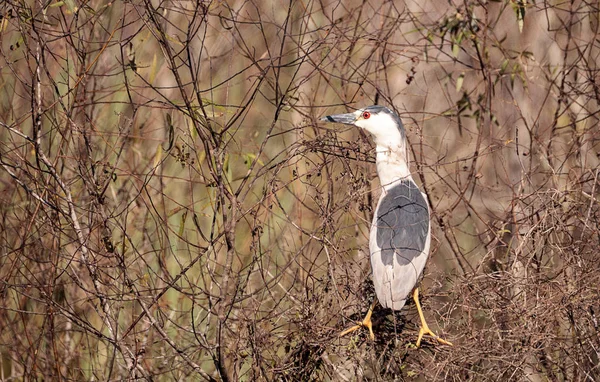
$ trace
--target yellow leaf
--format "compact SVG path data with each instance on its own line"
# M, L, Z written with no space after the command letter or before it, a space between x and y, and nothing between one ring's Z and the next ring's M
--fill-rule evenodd
M206 159L206 152L204 150L200 150L197 156L197 162L200 167Z
M160 144L157 147L157 149L154 158L154 165L152 166L156 167L159 165L162 160L162 156L163 152L162 147Z
M152 86L153 85L157 74L158 69L157 68L157 56L158 55L154 54L152 63L150 67L149 82Z

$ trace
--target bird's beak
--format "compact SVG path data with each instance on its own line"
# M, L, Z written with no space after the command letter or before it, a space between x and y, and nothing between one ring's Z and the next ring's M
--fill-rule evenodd
M353 113L348 113L346 114L342 114L332 115L326 116L321 118L320 121L331 122L353 125L356 121L357 116Z

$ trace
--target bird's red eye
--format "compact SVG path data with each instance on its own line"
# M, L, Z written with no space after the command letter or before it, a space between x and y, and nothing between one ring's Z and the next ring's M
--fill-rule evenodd
M362 115L363 119L369 119L371 115L371 113L367 111L364 111Z

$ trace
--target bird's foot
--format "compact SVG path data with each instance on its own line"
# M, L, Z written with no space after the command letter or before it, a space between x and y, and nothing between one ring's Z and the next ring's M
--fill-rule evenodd
M375 338L374 333L372 327L372 322L371 318L373 309L375 305L375 301L370 308L367 314L363 320L363 321L354 326L350 327L350 328L345 330L339 334L339 337L342 337L355 331L363 327L365 327L369 330L370 338L373 342Z
M418 339L416 343L416 347L420 347L421 342L424 335L428 335L432 337L438 341L439 343L450 346L454 346L453 345L452 343L441 338L429 329L429 328L425 322L423 322L419 332Z
M416 288L413 294L413 298L416 304L417 308L420 318L421 322L421 326L416 344L416 347L420 347L421 342L424 335L426 334L431 336L439 342L439 343L450 346L454 346L452 343L441 338L431 331L427 324L419 301L419 297L418 288Z

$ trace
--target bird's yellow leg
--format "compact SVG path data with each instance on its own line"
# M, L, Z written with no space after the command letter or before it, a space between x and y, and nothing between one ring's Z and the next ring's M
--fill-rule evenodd
M368 328L372 342L375 338L372 328L372 323L371 318L373 310L376 304L377 300L375 300L371 306L362 322L350 328L345 330L339 334L339 338L353 332L361 328L361 327L365 327Z
M425 319L419 300L419 292L417 287L413 293L413 298L416 304L419 315L421 321L421 325L416 346L419 347L422 339L425 334L427 334L431 336L441 343L446 345L453 346L451 342L444 340L431 331L426 323Z

